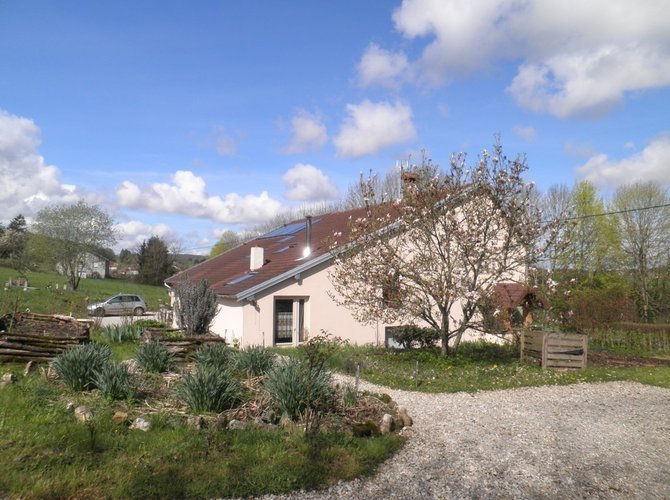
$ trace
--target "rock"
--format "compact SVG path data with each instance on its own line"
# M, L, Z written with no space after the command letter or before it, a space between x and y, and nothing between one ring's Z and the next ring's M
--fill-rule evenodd
M126 365L130 374L137 374L141 372L141 369L139 363L136 359L128 359L121 362L122 364Z
M71 412L73 412L75 408L75 403L71 401L69 401L66 405L65 407L66 411Z
M277 428L277 425L270 423L265 422L261 417L255 417L253 423L254 427L258 429L265 430L273 430Z
M150 430L151 426L150 422L144 419L145 418L137 417L133 422L130 427L130 429L135 429L140 430L144 432L148 432Z
M241 430L246 429L247 425L246 423L236 419L232 419L228 424L227 428L230 430Z
M186 422L187 426L188 427L197 430L201 430L203 426L204 422L204 420L202 416L196 415L189 415Z
M398 412L399 416L402 421L404 427L409 427L413 425L413 421L411 417L407 414L407 409L403 407L401 407Z
M127 422L129 415L128 413L120 411L117 411L112 417L112 423L117 424L115 425L121 424Z
M380 427L380 431L382 435L390 433L393 429L393 417L389 414L384 414L382 418L382 421Z
M93 414L89 407L84 405L80 405L74 409L74 415L77 421L84 423L89 422L93 419Z
M38 368L38 364L34 361L29 361L26 365L24 369L23 376L26 377L36 372Z
M0 380L0 387L4 387L13 384L16 380L16 376L12 373L5 373Z

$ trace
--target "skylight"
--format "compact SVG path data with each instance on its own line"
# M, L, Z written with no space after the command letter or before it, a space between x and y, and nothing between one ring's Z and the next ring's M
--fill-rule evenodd
M226 285L234 285L247 280L254 276L254 275L258 273L248 272L229 281Z
M259 239L263 239L277 237L281 236L285 237L294 235L299 232L305 228L305 222L295 222L276 229L265 234L259 237ZM312 225L316 224L320 220L318 219L316 220L312 220Z

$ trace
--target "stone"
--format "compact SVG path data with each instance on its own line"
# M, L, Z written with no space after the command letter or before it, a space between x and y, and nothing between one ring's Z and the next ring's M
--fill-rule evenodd
M26 365L24 369L23 376L26 377L36 372L38 368L38 364L34 361L29 361Z
M134 359L128 359L121 362L121 363L127 366L128 368L129 373L135 375L140 373L141 372L141 368L139 363L138 360Z
M277 428L277 425L270 423L265 422L262 418L258 416L254 418L253 423L254 427L261 430L273 430Z
M204 424L204 420L202 416L196 415L189 415L187 418L186 425L190 428L197 430L201 430Z
M241 430L246 429L247 425L245 422L236 419L232 419L228 424L227 428L230 430Z
M130 429L134 429L144 431L142 432L147 432L150 430L151 426L150 422L144 419L145 418L137 417L133 422L130 427Z
M74 415L77 421L84 423L90 422L93 418L92 412L90 408L84 405L80 405L74 409Z
M411 417L409 416L406 408L402 407L400 407L398 413L404 427L409 427L413 425L413 421Z
M393 419L392 415L388 414L384 414L382 418L382 421L380 427L380 431L382 435L390 433L393 429Z
M71 412L73 412L76 406L74 402L70 401L65 406L66 411Z
M128 413L120 411L116 411L112 417L112 423L116 425L124 423L128 421L129 415Z
M0 380L0 387L4 387L13 384L16 380L16 376L12 373L5 373Z

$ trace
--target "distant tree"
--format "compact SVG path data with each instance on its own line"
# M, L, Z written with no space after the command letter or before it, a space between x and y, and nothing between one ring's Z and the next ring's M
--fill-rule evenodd
M133 262L136 258L137 256L129 250L124 248L120 252L118 257L119 261L120 262L125 264Z
M670 207L667 206L670 201L669 193L657 183L647 182L621 186L616 192L614 199L614 207L621 212L618 216L620 220L621 236L626 265L633 273L641 318L646 321L650 320L654 313L655 306L652 293L654 273L664 268L670 255Z
M0 231L0 257L9 260L13 268L20 273L24 273L27 267L26 251L28 236L26 221L23 215L19 214L11 220L7 228Z
M233 231L227 229L221 236L219 240L212 248L210 252L209 257L210 258L214 257L231 249L237 246L241 243L239 235Z
M334 241L335 264L330 276L334 291L331 298L350 309L355 318L365 323L384 321L390 323L423 321L439 332L443 356L457 349L463 334L469 329L483 330L484 326L479 311L482 301L491 296L498 282L521 278L527 263L536 261L540 250L535 245L547 231L539 209L530 203L532 192L521 176L528 167L524 157L508 160L497 143L492 153L484 152L476 165L469 167L462 155L454 155L447 175L432 177L423 185L408 186L402 201L369 206L366 215L351 221L352 244L343 248Z
M144 240L140 246L138 252L138 264L139 268L138 281L141 283L153 285L162 285L165 279L171 275L174 271L174 262L167 245L160 237L154 235L148 240Z
M76 290L80 281L80 274L84 265L86 255L98 248L110 246L115 243L114 221L106 212L95 205L90 205L82 200L73 205L57 205L44 208L37 213L33 227L36 236L32 240L39 253L49 259L52 265L66 276L72 288Z

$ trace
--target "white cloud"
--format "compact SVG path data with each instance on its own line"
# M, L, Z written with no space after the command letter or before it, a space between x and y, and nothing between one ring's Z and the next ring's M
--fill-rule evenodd
M418 60L410 63L418 79L430 85L441 85L448 79L485 69L500 61L521 61L517 74L507 89L520 106L561 117L586 114L602 114L624 98L628 92L670 85L670 20L665 11L667 6L665 0L642 0L634 2L627 0L566 0L559 2L536 0L487 0L479 2L464 2L460 0L405 0L392 16L396 29L407 38L427 38L428 42Z
M60 171L57 167L46 164L44 159L38 152L41 141L39 127L30 119L16 116L0 109L0 214L9 219L20 213L27 217L35 214L38 210L51 203L73 203L84 197L73 185L60 183Z
M513 132L522 139L527 142L532 142L536 137L536 132L533 126L516 126L513 128Z
M664 134L653 139L641 152L619 160L610 160L607 155L603 154L594 155L583 165L576 170L580 176L600 186L615 187L619 185L639 181L656 181L666 185L670 185L670 168L668 168L668 158L670 158L670 134Z
M240 195L236 193L229 193L223 198L216 196L212 196L207 193L204 179L189 171L177 171L172 177L172 183L154 183L142 188L129 181L125 181L117 188L116 192L119 204L123 207L134 209L146 210L151 212L180 214L207 219L221 223L253 223L267 220L276 214L281 207L280 203L271 198L265 190L259 195Z
M402 82L408 78L409 66L407 58L403 53L395 53L382 49L378 45L373 43L368 46L359 63L358 68L358 79L361 86L370 86L377 85L392 88L398 88Z
M172 228L165 224L150 225L136 220L123 223L116 224L115 228L117 235L117 242L114 248L118 251L123 248L131 250L135 250L142 242L149 239L153 236L157 236L166 241L175 241L177 238L177 234Z
M292 200L307 201L305 202L331 200L339 198L339 191L336 185L319 169L311 165L299 163L285 173L282 179L286 184L288 189L284 196L288 199Z
M348 117L344 120L339 133L334 139L338 156L351 158L355 158L374 153L384 148L409 141L416 137L416 131L412 121L412 111L409 106L398 102L391 104L387 102L373 103L367 99L357 105L351 104L347 105Z
M299 110L297 114L292 119L293 138L290 145L282 151L288 154L293 154L317 149L324 145L328 139L327 129L318 116L307 112L303 110Z
M217 153L222 156L227 156L234 155L237 150L236 141L229 135L228 135L223 127L219 127L217 131L216 146Z

